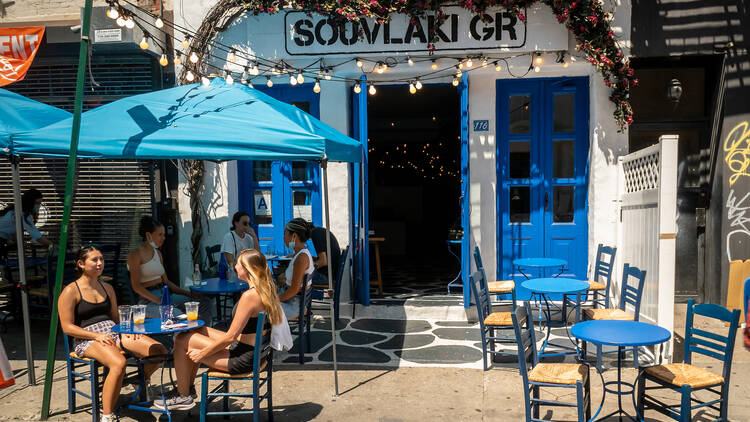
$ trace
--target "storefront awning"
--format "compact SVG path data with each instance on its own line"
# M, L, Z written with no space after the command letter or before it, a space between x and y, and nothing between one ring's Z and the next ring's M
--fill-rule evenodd
M72 114L64 110L39 102L30 99L23 96L4 89L0 88L0 150L4 151L9 148L10 136L15 133L34 130L70 118Z
M359 162L362 158L362 146L360 142L344 135L299 109L239 83L229 85L222 78L215 78L209 86L194 84L128 97L83 113L78 151L78 158L140 159L285 160L321 160ZM73 118L69 118L37 130L15 134L11 138L11 153L15 155L51 157L68 155Z

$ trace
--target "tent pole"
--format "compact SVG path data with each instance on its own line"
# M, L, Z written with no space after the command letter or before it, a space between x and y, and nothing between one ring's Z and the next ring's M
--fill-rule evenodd
M57 299L60 295L66 257L68 232L72 205L74 181L81 120L82 104L84 92L84 80L90 42L89 38L92 7L93 0L85 0L85 5L82 12L81 39L79 50L79 58L77 72L77 79L70 147L67 165L64 203L62 216L56 273L51 309L45 378L41 416L41 420L47 420L49 414L50 400L52 384L58 324Z
M35 371L30 331L30 325L26 271L25 265L23 223L22 225L23 213L20 186L19 157L11 157L12 169L13 189L17 246L22 307L22 314L24 327L25 349L27 357L27 369L29 381L29 385L36 385Z
M339 393L339 389L337 369L336 338L336 325L334 303L333 272L330 259L331 255L331 235L329 197L329 188L327 166L327 159L323 159L321 165L323 170L324 186L325 219L326 221L326 255L328 263L328 295L330 299L330 308L331 328L334 375L335 394L334 397L338 397Z

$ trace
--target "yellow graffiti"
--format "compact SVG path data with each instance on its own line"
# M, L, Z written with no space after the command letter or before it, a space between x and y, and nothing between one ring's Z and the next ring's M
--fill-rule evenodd
M730 186L734 184L739 177L743 176L750 177L748 170L750 167L750 130L748 130L748 122L746 121L734 127L727 137L724 144L725 160L729 168L732 173L729 179Z

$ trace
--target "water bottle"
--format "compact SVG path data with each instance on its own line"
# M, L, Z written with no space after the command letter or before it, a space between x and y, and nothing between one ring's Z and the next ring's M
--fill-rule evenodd
M227 279L227 274L228 264L226 260L225 256L222 252L221 254L220 261L218 267L218 272L219 280L222 281L226 281Z
M163 288L160 306L159 308L160 312L161 325L164 326L172 323L172 308L171 297L170 292L168 286L164 285Z
M192 275L192 281L194 286L199 286L201 282L201 275L198 264L195 264L194 269L194 271Z
M169 286L164 285L163 288L161 300L160 306L171 306L171 298L170 291L168 287Z

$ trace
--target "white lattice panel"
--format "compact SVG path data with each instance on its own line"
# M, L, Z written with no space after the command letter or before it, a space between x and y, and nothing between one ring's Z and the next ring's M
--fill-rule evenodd
M632 193L659 188L660 159L660 149L658 144L629 155L625 157L622 161L624 180L625 193Z

